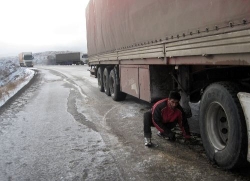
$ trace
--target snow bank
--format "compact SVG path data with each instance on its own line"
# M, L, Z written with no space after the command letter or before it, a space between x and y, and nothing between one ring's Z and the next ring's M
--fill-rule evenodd
M0 58L0 86L2 86L6 84L7 82L8 84L8 82L11 77L8 76L10 76L20 68L17 57L10 57L8 58Z
M34 71L27 68L21 67L20 67L18 59L18 57L8 57L6 58L0 58L0 107L6 102L14 95L31 80L34 75Z

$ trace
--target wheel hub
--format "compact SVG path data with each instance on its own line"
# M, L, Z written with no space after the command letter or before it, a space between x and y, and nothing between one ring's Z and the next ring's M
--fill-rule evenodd
M211 103L208 109L206 116L206 124L208 136L213 146L218 150L222 150L226 147L228 139L229 130L228 119L227 121L227 116L222 106L217 102L212 102L214 103Z

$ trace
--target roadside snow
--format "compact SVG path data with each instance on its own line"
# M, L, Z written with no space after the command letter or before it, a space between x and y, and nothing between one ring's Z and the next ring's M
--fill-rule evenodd
M34 71L30 69L22 67L19 66L19 64L18 57L7 57L5 58L0 58L0 107L3 105L14 95L31 80L34 75Z

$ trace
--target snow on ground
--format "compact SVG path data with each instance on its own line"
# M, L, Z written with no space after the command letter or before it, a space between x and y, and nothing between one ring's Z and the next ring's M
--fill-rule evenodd
M0 58L0 107L3 105L14 95L31 80L34 75L34 71L30 69L24 67L20 67L18 59L18 57L7 57L5 58Z

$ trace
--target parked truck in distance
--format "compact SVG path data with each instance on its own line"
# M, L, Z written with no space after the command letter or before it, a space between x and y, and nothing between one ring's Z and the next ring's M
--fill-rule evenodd
M73 52L69 53L64 53L56 54L56 64L59 65L70 65L74 64L78 65L82 64L82 62L80 58L80 52Z
M19 53L19 60L20 66L25 67L32 67L34 66L33 63L34 56L33 58L32 52L21 52L23 53Z
M84 53L81 53L81 59L82 65L87 64L88 64L88 54Z
M98 78L98 87L100 91L111 97L116 101L124 100L127 94L152 103L161 98L167 97L170 90L179 90L182 96L181 105L189 117L190 123L195 121L199 122L199 131L207 157L221 167L225 169L244 167L250 159L250 25L250 0L213 0L209 1L203 0L175 1L167 0L161 1L149 0L125 1L119 0L115 1L107 0L90 0L86 10L87 42L90 70L91 74ZM194 105L198 105L196 109Z

